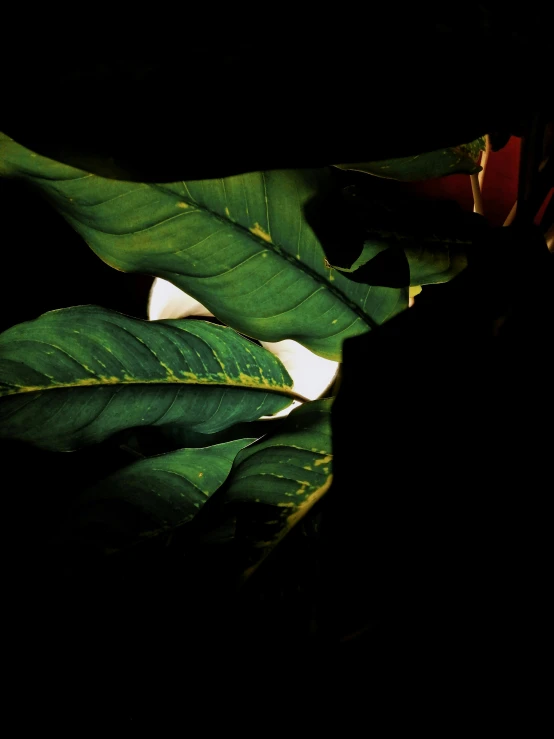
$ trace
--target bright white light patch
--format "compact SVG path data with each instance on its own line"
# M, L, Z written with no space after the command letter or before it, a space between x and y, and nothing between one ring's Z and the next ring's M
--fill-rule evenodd
M293 340L284 340L279 342L260 342L263 346L277 356L283 363L293 380L295 392L311 400L318 399L329 386L335 377L338 367L337 362L320 357ZM151 289L148 308L148 316L150 320L181 318L194 315L201 316L210 316L214 315L199 302L170 283L160 278L156 278ZM279 416L287 416L300 403L295 401L292 405L275 415Z
M279 342L260 342L263 346L274 354L282 361L293 380L295 392L311 400L315 400L323 394L335 377L338 367L338 363L318 356L294 340L284 340ZM301 403L294 401L293 405L278 413L277 417L287 415Z
M153 284L150 292L148 308L148 320L173 319L181 318L193 315L204 316L214 316L203 305L171 283L160 278L156 278Z

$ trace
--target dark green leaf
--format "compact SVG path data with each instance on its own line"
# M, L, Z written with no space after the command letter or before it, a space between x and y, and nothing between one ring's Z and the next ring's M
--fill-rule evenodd
M467 267L467 253L482 236L488 225L478 214L464 212L457 204L449 201L427 201L419 200L387 202L369 198L352 186L348 191L348 199L351 219L357 222L361 251L350 267L334 267L356 282L397 287L405 285L420 285L447 281ZM329 262L335 257L342 258L339 252L328 253Z
M77 501L72 520L74 531L114 549L174 528L190 521L213 493L223 484L229 473L237 452L256 439L248 438L204 448L185 449L135 462L105 479L82 494Z
M407 305L407 290L358 285L326 266L324 251L304 215L304 205L315 200L331 186L329 170L275 171L248 174L217 180L184 182L161 186L107 180L58 163L32 153L5 136L0 134L0 174L21 177L37 185L105 262L124 271L147 273L166 278L202 303L223 322L248 335L268 342L292 338L324 357L339 360L343 338L365 332L391 317Z
M247 577L273 548L328 490L332 480L332 457L330 415L332 398L307 403L294 410L283 422L276 433L260 440L239 453L233 466L225 499L237 513L237 536L253 548L245 569Z
M237 440L249 436L259 438L271 432L280 421L279 417L239 423L221 431L211 434L202 433L190 430L188 426L182 425L177 422L170 425L144 427L131 429L121 440L125 447L142 456L148 457L178 450L184 448L193 448L211 446Z
M467 144L445 148L412 156L371 162L336 165L341 168L359 171L385 178L407 181L424 180L441 177L452 174L473 174L481 171L481 167L477 164L480 152L485 150L485 141L482 137Z
M387 284L395 286L405 285L407 279L410 286L439 283L448 281L461 272L467 265L466 251L462 245L445 242L420 243L416 242L403 242L402 246L395 244L389 247L379 242L367 242L359 258L350 269L339 269L355 281L368 284Z
M281 362L271 353L228 328L197 320L140 321L93 305L49 312L35 320L18 325L0 335L0 436L31 442L46 449L68 450L105 439L115 432L138 426L178 423L200 433L214 433L242 421L254 420L285 408L294 397L291 379Z

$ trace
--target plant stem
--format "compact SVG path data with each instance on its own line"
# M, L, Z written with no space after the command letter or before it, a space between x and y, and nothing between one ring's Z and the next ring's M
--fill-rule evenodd
M474 202L474 212L475 212L481 215L484 215L483 201L481 192L479 178L479 173L470 175L473 196Z
M505 221L503 225L504 227L511 225L515 217L517 209L517 200L516 200Z

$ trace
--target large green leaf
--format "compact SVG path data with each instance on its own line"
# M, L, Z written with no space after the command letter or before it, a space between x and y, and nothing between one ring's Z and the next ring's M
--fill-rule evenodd
M332 399L324 399L307 403L294 410L283 422L278 431L242 450L237 456L229 479L226 500L237 513L237 536L245 541L250 555L245 568L245 576L250 575L273 548L328 490L332 480L332 456L330 414Z
M293 397L292 382L285 368L274 355L228 328L197 320L141 321L93 305L49 312L35 320L18 325L0 335L0 435L33 443L47 449L68 450L104 439L115 432L138 426L178 423L200 433L213 433L241 421L255 420L263 415L272 414L287 406Z
M313 351L329 359L340 359L343 338L364 332L389 318L407 305L407 290L355 284L327 266L322 247L304 216L304 205L317 203L330 186L330 173L327 169L274 171L247 174L216 180L182 182L161 186L132 183L101 178L37 155L0 134L0 174L22 178L38 186L102 259L119 270L142 272L164 277L194 297L225 323L250 336L267 341L295 339Z
M480 152L485 150L485 141L482 137L470 143L436 150L413 156L369 162L336 165L343 169L355 170L386 178L407 181L413 181L424 180L441 177L452 174L475 174L482 170L477 163Z
M72 520L74 533L80 533L112 549L158 534L190 521L213 493L223 484L229 473L237 452L256 439L246 438L204 448L185 449L135 462L105 479L86 491L78 498Z

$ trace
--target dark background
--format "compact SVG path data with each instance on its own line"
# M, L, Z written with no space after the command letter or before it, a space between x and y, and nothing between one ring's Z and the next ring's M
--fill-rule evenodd
M115 270L102 262L63 219L36 191L17 181L0 179L0 200L2 212L2 279L0 325L2 331L17 323L35 318L48 310L86 304L96 304L140 318L146 318L148 292L152 281L151 277L126 274Z

